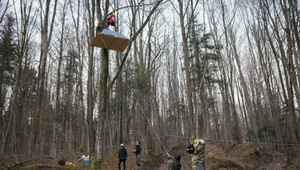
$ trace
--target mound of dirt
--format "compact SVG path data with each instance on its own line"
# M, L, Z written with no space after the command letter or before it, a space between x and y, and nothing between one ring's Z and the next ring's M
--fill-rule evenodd
M266 149L262 148L257 145L253 144L236 144L226 148L220 147L216 145L206 141L205 152L206 150L206 170L262 170L264 169L269 170L281 170L285 169L289 170L294 169L299 169L300 156L299 155L300 147L289 148L279 149ZM186 145L180 145L173 148L168 152L172 155L180 154L181 156L182 170L188 170L192 169L191 164L191 155L186 152ZM164 170L168 168L166 157L166 153L162 153L155 156L155 160L159 160L156 165L151 168L153 169L160 170Z
M208 142L206 142L206 149L205 147L206 155L206 165L207 169L223 169L221 168L230 169L242 169L246 166L244 166L238 161L234 159L233 159L229 156L227 154L222 148L212 144Z

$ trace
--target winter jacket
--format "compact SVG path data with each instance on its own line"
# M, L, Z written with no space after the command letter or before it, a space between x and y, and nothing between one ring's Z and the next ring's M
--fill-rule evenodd
M190 154L194 153L195 149L193 145L194 144L189 144L187 148L187 152Z
M125 148L121 148L119 151L118 159L121 160L126 160L128 155L127 154L127 150Z
M205 160L205 144L199 144L195 149L194 153L192 153L192 163L194 164L198 164L196 163L203 162L204 164Z
M135 146L135 151L134 151L136 155L140 154L141 152L141 146L139 144Z

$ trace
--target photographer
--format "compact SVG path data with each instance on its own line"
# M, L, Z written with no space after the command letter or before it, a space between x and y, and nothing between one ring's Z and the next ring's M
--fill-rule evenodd
M197 139L195 140L194 141L194 147L195 149L193 153L192 154L192 162L193 170L205 170L205 143L203 139Z

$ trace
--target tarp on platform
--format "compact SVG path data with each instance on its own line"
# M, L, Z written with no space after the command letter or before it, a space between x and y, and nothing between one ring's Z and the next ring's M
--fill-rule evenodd
M129 45L130 41L128 38L121 34L115 31L109 30L111 29L105 28L107 29L104 29L100 32L96 34L96 36L89 45L94 46L106 49L114 50L120 52L124 51L128 45Z

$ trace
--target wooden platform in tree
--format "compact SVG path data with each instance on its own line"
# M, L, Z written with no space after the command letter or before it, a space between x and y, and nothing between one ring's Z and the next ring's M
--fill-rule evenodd
M102 32L97 33L95 38L94 38L90 44L92 46L93 46L106 49L114 50L120 52L124 51L129 44L130 40L128 38L121 34L117 32L113 31L109 29L103 29Z

